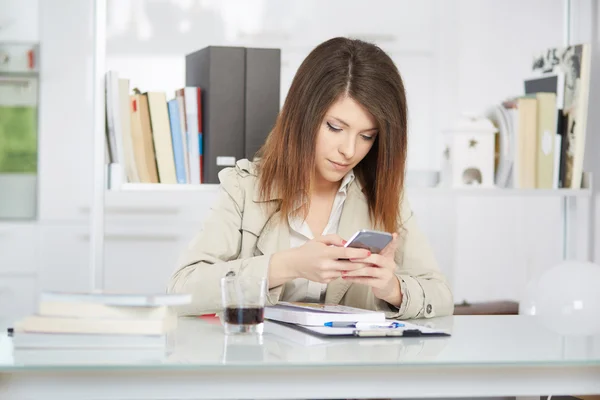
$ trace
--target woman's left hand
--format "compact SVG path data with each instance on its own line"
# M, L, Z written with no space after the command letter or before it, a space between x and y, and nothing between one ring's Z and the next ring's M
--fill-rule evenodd
M395 273L396 265L394 257L398 244L398 234L393 232L393 240L378 254L372 254L366 258L350 260L354 262L370 264L372 266L365 267L352 271L342 272L342 279L350 282L364 284L370 286L375 297L385 301L394 306L400 308L402 297L400 282Z

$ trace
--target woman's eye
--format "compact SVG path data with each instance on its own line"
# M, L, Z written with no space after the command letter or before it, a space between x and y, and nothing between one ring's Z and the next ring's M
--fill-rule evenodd
M369 141L373 140L374 136L365 135L361 135L361 136L364 140Z
M343 129L334 126L328 122L327 123L326 122L328 129L334 132L339 132Z

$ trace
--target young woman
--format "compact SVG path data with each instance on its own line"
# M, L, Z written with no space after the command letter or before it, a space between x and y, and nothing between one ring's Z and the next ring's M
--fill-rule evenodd
M307 57L298 70L274 127L255 161L240 160L235 167L220 171L221 195L205 224L202 232L194 239L169 283L171 293L193 293L193 303L180 311L188 315L221 311L220 281L230 270L239 275L268 277L268 305L283 301L323 302L384 311L388 317L405 319L448 315L453 312L453 297L445 279L440 272L431 249L403 195L403 189L407 149L407 105L403 82L393 61L377 46L358 40L335 38L318 45ZM376 229L393 233L394 240L379 254L370 254L368 250L343 247L345 240L361 229Z

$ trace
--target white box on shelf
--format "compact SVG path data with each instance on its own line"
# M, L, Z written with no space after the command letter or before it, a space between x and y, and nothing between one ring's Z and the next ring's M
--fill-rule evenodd
M497 130L488 119L480 117L462 117L451 129L447 130L447 134L451 135L450 161L451 165L452 186L458 188L478 186L487 188L494 187L495 159L495 139Z

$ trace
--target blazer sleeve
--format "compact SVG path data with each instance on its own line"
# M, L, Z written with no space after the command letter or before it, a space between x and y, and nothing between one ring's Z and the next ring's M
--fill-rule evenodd
M378 304L378 309L386 309L388 318L408 319L413 318L427 318L452 315L454 310L454 304L453 295L446 279L439 269L435 256L427 238L417 223L416 217L410 207L409 203L405 200L402 205L401 217L402 225L399 230L401 240L395 256L397 268L396 273L400 283L403 296L402 303L399 309L392 308L388 305L384 306Z
M264 255L243 259L238 259L240 254L242 237L241 231L245 193L240 182L244 178L239 175L234 168L227 168L220 172L219 177L221 183L218 201L212 206L208 217L205 221L202 231L193 239L183 254L177 268L171 277L168 285L167 292L192 294L192 304L178 308L177 313L181 315L197 315L222 311L220 280L230 271L234 271L238 275L267 277L270 255Z

